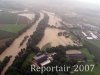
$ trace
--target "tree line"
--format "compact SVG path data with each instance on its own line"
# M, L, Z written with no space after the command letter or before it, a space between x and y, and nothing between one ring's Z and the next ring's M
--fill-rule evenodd
M7 64L10 60L11 56L6 56L3 61L0 61L0 75L2 71Z

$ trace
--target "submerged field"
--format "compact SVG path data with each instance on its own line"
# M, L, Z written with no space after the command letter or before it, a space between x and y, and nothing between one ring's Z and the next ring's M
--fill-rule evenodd
M53 45L54 47L60 45L66 46L67 45L74 45L73 39L72 41L70 38L66 38L65 36L58 36L59 31L60 32L63 32L64 30L53 28L48 28L50 27L46 28L45 33L44 31L44 36L40 42L37 46L40 48L41 48L48 43L50 43L52 47Z
M54 13L46 11L41 11L44 13L48 15L49 17L48 26L52 26L51 27L47 27L44 32L44 35L42 39L38 44L37 47L39 47L42 51L44 48L44 50L48 47L55 47L59 45L64 45L62 46L71 45L75 45L75 44L71 38L67 38L64 36L58 36L58 33L62 32L66 32L66 30L57 28L59 27L63 27L63 25L59 22L62 22L61 18L60 18Z

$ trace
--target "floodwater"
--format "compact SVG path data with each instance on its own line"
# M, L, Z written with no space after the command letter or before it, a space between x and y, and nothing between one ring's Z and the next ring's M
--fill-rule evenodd
M62 21L60 17L59 19L58 15L57 17L55 13L53 13L46 11L43 10L44 14L45 12L49 17L49 22L48 23L50 26L61 27L60 21L61 22Z
M55 46L53 47L60 45L66 46L67 45L74 45L73 40L69 39L71 38L66 38L63 36L58 36L59 31L60 32L64 32L64 30L59 29L55 28L51 28L47 27L45 30L45 35L44 36L37 46L37 47L41 48L48 43L51 43L51 46ZM54 14L56 13L53 13L43 10L43 13L46 13L49 17L49 22L48 23L50 26L61 27L60 21L61 23L62 20L56 15Z
M19 16L23 16L29 18L27 19L32 20L33 19L35 15L30 13L21 13L23 14L18 14Z
M21 47L20 46L19 48L20 44L26 35L27 36L28 36L32 35L34 31L35 31L37 27L39 22L44 18L44 14L42 13L40 13L40 17L38 21L30 28L25 32L17 38L15 40L11 45L11 46L6 49L0 56L0 60L2 61L5 57L6 56L12 56L12 57L7 65L4 69L2 73L1 74L1 75L5 75L4 74L8 68L10 65L11 67L11 63L12 64L14 60L16 55L18 55L18 54L21 50L22 48L26 48L26 44L29 38L29 36L28 38Z
M45 31L45 32L44 36L40 42L37 46L37 47L41 48L48 43L51 43L51 46L56 47L54 46L63 45L63 46L70 45L74 45L73 41L69 38L67 38L64 36L58 36L59 31L60 32L64 32L64 30L59 29L55 28L51 28L47 27Z

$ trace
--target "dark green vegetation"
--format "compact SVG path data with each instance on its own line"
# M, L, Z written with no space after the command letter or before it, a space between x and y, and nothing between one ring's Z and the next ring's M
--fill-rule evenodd
M93 60L94 58L94 56L89 52L87 48L82 48L80 51L86 56L88 60Z
M94 58L93 54L92 54L87 50L89 49L83 48L81 50L83 54L87 57L87 62L85 63L91 65L91 64L95 65L93 71L91 73L90 71L86 72L76 72L73 74L70 75L99 75L100 73L100 64L96 63Z
M85 40L84 43L85 47L86 46L90 52L91 53L95 56L95 61L98 63L100 63L100 57L99 59L100 53L100 40Z
M95 66L94 71L90 74L92 75L99 75L100 73L100 57L99 59L100 55L100 40L86 40L85 39L84 44L88 49L90 53L91 53L93 57L93 61L91 61L89 62L88 60L88 63L92 63L96 65ZM92 74L92 73L93 73L94 74Z
M28 47L30 48L38 44L41 40L44 35L45 28L46 28L48 24L48 20L49 18L45 13L44 16L45 14L43 21L42 19L38 25L38 27L37 27L35 32L34 33L28 41Z
M24 67L30 63L32 63L34 55L34 52L33 52L29 53L29 54L25 60L22 66L23 67Z
M42 51L46 51L46 49L51 47L51 43L48 43L42 47L41 50Z
M10 60L11 56L7 57L6 56L2 62L0 60L0 73L1 73L3 69L7 64Z

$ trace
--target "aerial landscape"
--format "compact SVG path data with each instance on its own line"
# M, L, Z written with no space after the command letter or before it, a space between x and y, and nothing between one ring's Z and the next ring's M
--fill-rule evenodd
M0 75L100 75L100 57L99 59L100 53L100 1L98 0L0 0Z

